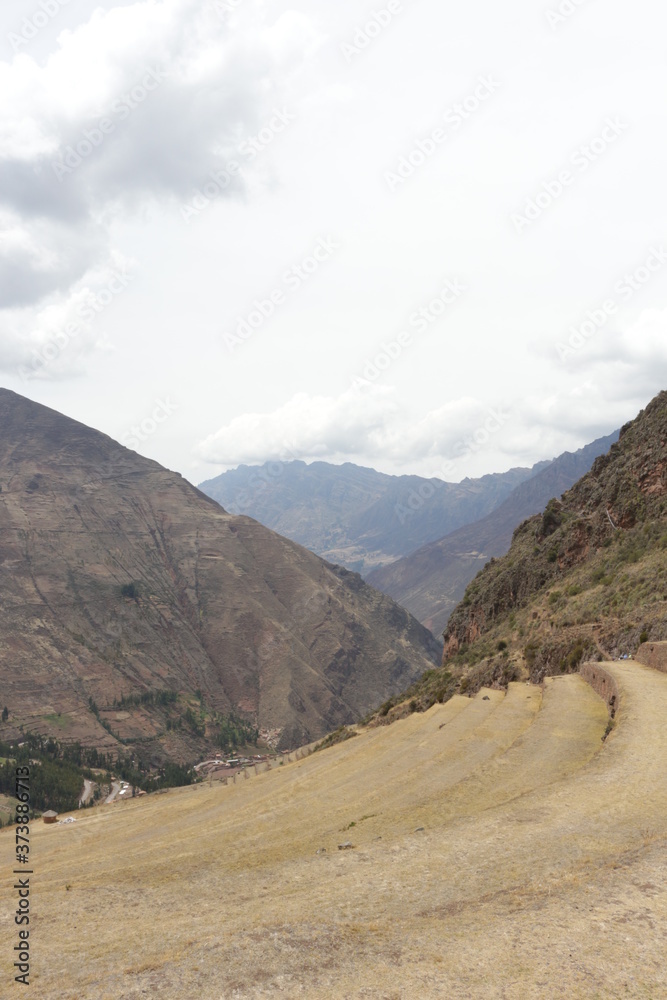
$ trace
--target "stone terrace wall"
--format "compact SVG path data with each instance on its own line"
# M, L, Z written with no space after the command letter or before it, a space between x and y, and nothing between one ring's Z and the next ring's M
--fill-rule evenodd
M667 673L667 642L646 642L641 645L635 657L636 661L663 672Z
M619 703L619 694L616 680L606 669L596 662L586 662L581 665L579 673L606 702L612 718L614 717Z

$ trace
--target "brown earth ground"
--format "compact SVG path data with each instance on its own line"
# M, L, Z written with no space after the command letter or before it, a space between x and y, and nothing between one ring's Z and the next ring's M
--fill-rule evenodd
M369 730L340 745L229 786L201 785L89 811L67 826L32 825L32 983L43 1000L129 1000L135 998L238 1000L283 996L323 1000L444 998L481 1000L659 998L667 997L667 726L667 675L634 662L602 664L617 684L618 702L614 727L604 742L608 707L578 674L548 679L542 687L513 682L506 693L484 689L472 700L460 696L388 727ZM0 905L3 964L14 942L12 899ZM1 831L0 854L8 858L14 833Z

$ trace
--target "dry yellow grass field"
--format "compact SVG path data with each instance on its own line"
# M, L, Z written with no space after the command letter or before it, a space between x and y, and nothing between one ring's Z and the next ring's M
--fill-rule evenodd
M388 727L366 731L350 741L232 785L199 785L78 814L70 826L33 825L32 976L34 994L45 1000L129 1000L133 998L240 1000L282 996L315 1000L444 998L481 1000L667 998L667 726L667 676L633 662L607 664L620 693L616 725L605 743L606 705L578 674L548 680L543 688L513 683L507 693L483 689L473 700L459 697ZM14 930L10 899L0 907L4 963L10 951ZM2 831L0 849L11 860L12 834ZM1 995L23 995L5 974Z

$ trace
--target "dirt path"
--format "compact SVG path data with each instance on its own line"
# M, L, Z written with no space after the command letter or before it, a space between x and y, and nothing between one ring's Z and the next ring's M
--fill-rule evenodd
M111 791L105 800L105 804L110 804L115 800L119 793L121 789L121 783L113 781L111 785Z
M79 800L79 807L85 806L92 797L94 793L95 783L88 779L84 779L84 787Z

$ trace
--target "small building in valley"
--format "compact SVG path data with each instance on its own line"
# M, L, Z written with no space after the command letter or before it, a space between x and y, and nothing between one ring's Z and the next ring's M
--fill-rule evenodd
M58 813L52 810L48 810L42 814L42 818L45 823L50 824L55 823L57 819Z

